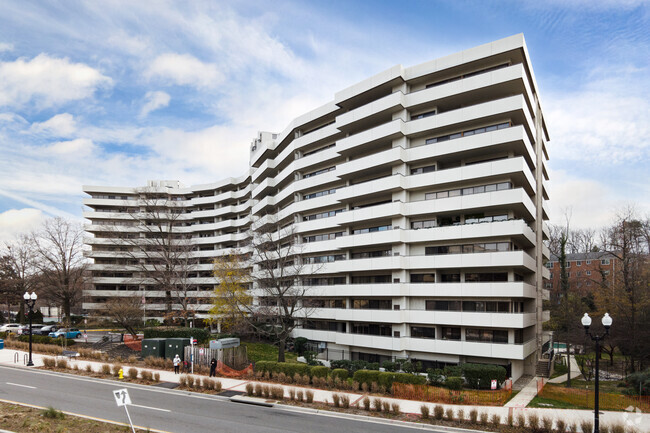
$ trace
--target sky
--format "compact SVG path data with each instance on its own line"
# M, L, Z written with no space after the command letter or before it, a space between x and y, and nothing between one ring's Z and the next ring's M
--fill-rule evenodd
M248 147L258 131L282 132L294 118L332 100L336 92L397 64L411 66L518 33L525 35L550 135L549 154L551 223L563 223L569 214L572 227L603 227L621 207L632 206L642 215L650 214L650 5L648 0L444 1L204 1L0 1L0 242L37 226L46 217L61 216L82 221L82 185L143 186L148 179L176 179L187 185L208 183L244 174L248 167Z

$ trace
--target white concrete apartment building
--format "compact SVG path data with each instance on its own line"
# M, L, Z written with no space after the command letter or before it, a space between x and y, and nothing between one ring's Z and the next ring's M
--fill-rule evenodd
M211 275L213 258L245 246L251 221L269 214L281 222L293 223L309 261L322 263L318 277L309 280L316 310L294 333L327 347L327 357L381 361L395 357L416 359L428 366L464 362L503 364L515 380L525 372L533 373L541 347L547 340L540 327L548 317L541 304L548 296L541 279L550 277L544 265L550 254L541 242L547 237L547 132L538 97L538 90L523 35L517 35L408 68L394 67L337 93L332 101L292 121L281 134L260 133L250 148L250 166L244 176L187 188L174 181L151 181L148 188L163 191L183 210L181 231L192 235L199 263L192 277L196 287L190 303L199 313L207 311L215 280ZM139 188L85 186L88 226L95 286L87 292L84 308L92 312L112 297L141 292L145 287L111 238L115 230L142 233L128 212L137 212ZM150 288L146 290L148 317L158 317L165 307L160 293Z

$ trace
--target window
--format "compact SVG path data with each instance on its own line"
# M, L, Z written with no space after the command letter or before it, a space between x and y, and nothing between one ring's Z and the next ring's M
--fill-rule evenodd
M411 223L411 228L416 230L436 227L436 220L427 220L425 221L416 221Z
M312 172L308 173L303 176L303 178L307 178L316 176L322 174L332 171L333 171L337 168L334 166L319 170Z
M324 234L319 235L315 235L303 237L303 242L307 243L327 240L331 240L341 236L343 236L343 232L338 232L334 233Z
M483 127L452 134L427 139L424 144L430 144L452 140L457 138L479 134L492 131L499 129L503 129L507 128L511 126L510 122L507 122L496 125L492 125L488 127Z
M441 282L444 283L455 283L460 282L460 273L455 273L453 274L441 274Z
M412 326L411 329L411 337L416 338L420 338L435 339L435 328L427 327L416 327Z
M381 251L363 252L352 253L351 258L354 259L368 258L381 257L391 256L393 251L389 250L379 250Z
M601 265L610 265L610 259L604 259L602 260L601 261Z
M591 260L587 260L586 263L588 265L592 264L591 263Z
M582 265L582 261L576 261L576 266L581 266Z
M507 282L507 272L498 272L496 273L465 273L465 282Z
M434 110L419 114L411 117L411 120L415 120L424 118L436 115L437 114L437 110Z
M354 309L369 309L390 310L392 307L392 300L361 299L354 299L352 307Z
M591 275L591 271L587 270L589 271L586 271L586 275L589 276Z
M427 173L436 171L436 165L432 165L428 166L411 169L411 175L413 175Z
M383 226L379 226L367 228L353 230L353 234L360 234L390 230L391 229L391 225L385 225Z
M431 300L425 300L425 306L426 310L433 311L461 311L461 301L453 301Z
M425 193L425 200L439 199L462 195L464 196L469 195L477 194L496 190L498 191L503 190L512 189L512 183L508 182L501 182L503 183L492 184L453 190L436 192Z
M412 274L411 273L410 278L411 283L435 283L435 274Z
M466 341L482 342L499 343L508 343L508 330L499 330L477 329L466 329Z
M328 189L330 190L326 190L313 193L305 195L303 198L305 200L311 199L332 194L336 193L336 189Z
M460 340L461 338L461 332L459 327L442 327L442 339L445 340Z
M352 284L369 284L386 283L390 283L391 277L390 275L381 275L379 276L354 276L350 279Z
M425 255L437 255L452 254L471 253L494 252L501 252L515 250L510 242L494 242L492 243L483 243L460 245L447 246L425 247Z
M309 221L316 220L324 218L332 217L338 214L339 213L343 212L343 209L338 209L340 210L335 210L327 212L320 213L306 216L303 217L303 221Z

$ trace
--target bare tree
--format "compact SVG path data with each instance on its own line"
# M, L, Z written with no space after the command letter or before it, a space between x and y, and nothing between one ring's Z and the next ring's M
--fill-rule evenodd
M56 217L45 221L41 230L34 232L30 235L30 246L33 250L34 256L34 266L39 273L40 291L44 296L62 305L64 314L68 319L72 308L81 298L82 291L86 280L86 273L87 263L83 256L83 229L80 225L62 218Z
M170 318L180 318L186 323L193 314L191 307L191 292L197 288L192 282L191 277L196 274L196 260L192 254L196 249L189 234L182 232L184 207L166 192L147 187L139 190L139 209L128 213L137 226L137 231L121 230L117 228L111 231L111 238L114 243L121 246L127 245L125 253L136 273L133 280L145 287L154 286L147 290L158 290L165 292L166 316Z
M121 326L125 328L134 338L137 337L137 333L135 329L140 323L142 318L142 305L139 297L135 296L129 297L119 297L111 299L106 302L105 310L104 312L106 316L112 319Z
M648 234L649 220L642 220L637 216L632 208L627 208L618 213L615 222L603 232L603 248L607 253L616 258L611 287L603 284L597 299L597 308L601 314L607 311L615 318L615 324L611 330L612 338L623 353L630 359L632 369L643 369L650 360L650 331L650 247Z
M215 308L211 311L217 315L246 322L259 335L270 339L279 346L278 359L279 363L285 361L285 350L287 341L293 331L301 322L309 317L313 311L308 302L308 284L304 283L320 269L320 265L311 263L302 256L302 246L292 224L283 227L277 221L263 224L254 224L250 234L250 253L227 256L215 260L214 273L219 282L215 290ZM249 291L247 285L249 281L253 287Z

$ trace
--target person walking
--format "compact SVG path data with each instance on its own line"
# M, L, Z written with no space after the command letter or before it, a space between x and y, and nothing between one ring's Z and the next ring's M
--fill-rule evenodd
M216 377L216 372L217 362L215 358L212 358L211 362L210 363L210 370L209 377Z
M177 353L173 359L173 363L174 369L175 374L179 374L179 369L181 361L181 360L178 354Z

